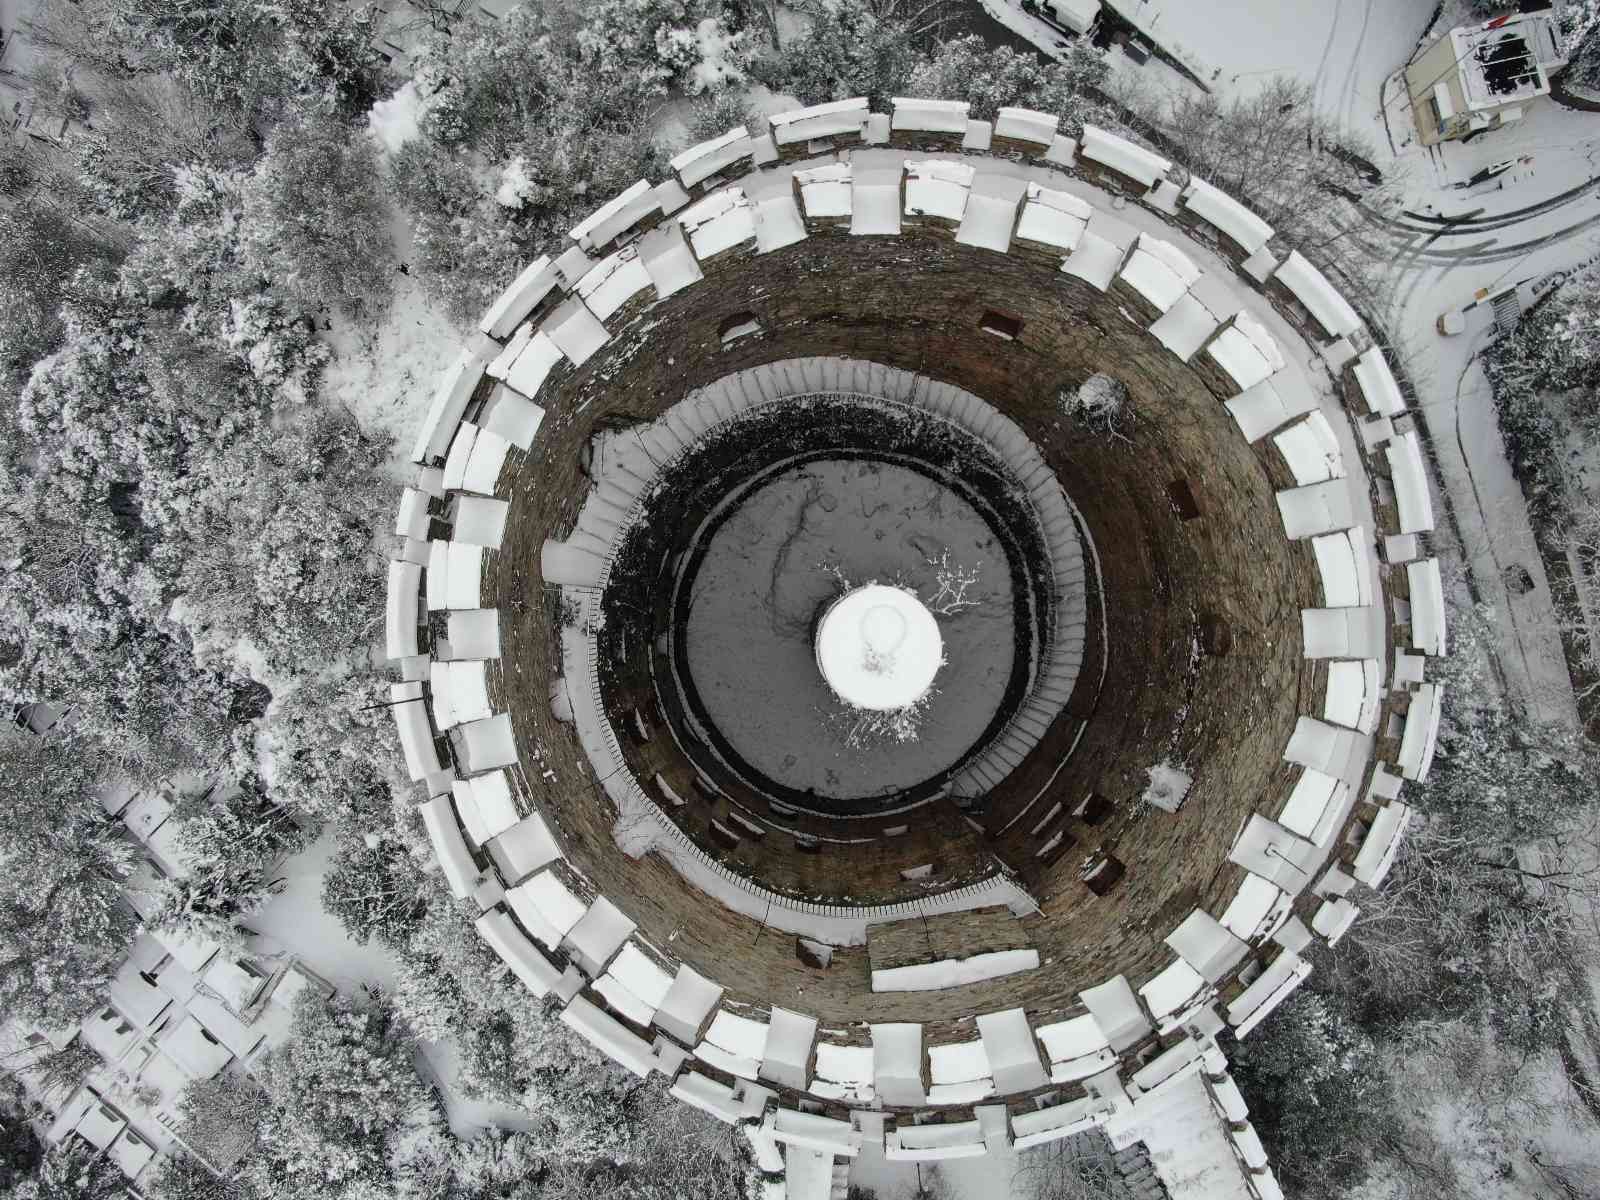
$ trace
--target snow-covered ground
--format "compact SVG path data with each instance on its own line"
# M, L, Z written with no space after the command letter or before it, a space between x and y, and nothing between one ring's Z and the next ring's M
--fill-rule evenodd
M398 469L426 412L429 399L443 365L452 361L465 330L456 326L424 292L415 275L395 273L392 300L380 325L335 315L327 335L335 355L325 371L322 388L324 398L347 409L368 432L391 439ZM412 242L406 219L397 210L391 214L390 231L401 263L406 262Z
M1209 88L1220 95L1249 95L1280 75L1309 85L1318 108L1354 130L1371 132L1378 111L1380 86L1392 71L1407 62L1434 8L1433 0L1249 0L1219 3L1202 0L1112 0L1110 6L1194 71Z
M1542 99L1532 104L1524 121L1471 142L1423 148L1416 142L1409 109L1402 99L1391 106L1389 122L1396 156L1382 167L1400 173L1405 183L1401 217L1377 221L1362 234L1375 260L1391 262L1399 283L1389 323L1406 361L1478 594L1500 613L1500 656L1508 683L1544 719L1576 721L1576 706L1559 638L1557 619L1520 488L1513 477L1494 414L1492 394L1478 356L1495 338L1491 306L1477 299L1570 267L1600 252L1600 120ZM1528 159L1489 184L1461 187L1481 168L1506 159ZM1442 312L1465 310L1466 330L1453 338L1439 335L1436 323ZM1519 566L1527 569L1538 585L1524 596L1506 587L1506 571ZM1466 218L1450 230L1409 215ZM1403 97L1403 88L1391 83L1385 94Z

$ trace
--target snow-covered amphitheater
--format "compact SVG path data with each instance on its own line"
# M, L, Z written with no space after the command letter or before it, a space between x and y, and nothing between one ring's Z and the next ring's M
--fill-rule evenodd
M742 1130L776 1197L826 1198L862 1152L929 1161L1037 1145L1099 1126L1133 1155L1136 1195L1277 1198L1280 1194L1218 1040L1247 1037L1307 976L1312 942L1336 943L1389 868L1410 815L1402 790L1428 773L1441 706L1427 659L1444 651L1443 602L1422 449L1386 358L1353 308L1283 234L1201 179L1105 130L1062 137L1053 117L1014 108L981 122L962 103L898 99L886 114L857 99L778 115L761 137L741 127L673 158L670 178L638 184L601 207L506 289L440 385L413 452L417 477L401 498L386 602L393 713L428 831L453 894L477 908L476 933L580 1035L636 1075L662 1072L677 1097ZM1113 379L1126 399L1089 420L1073 401L1095 375Z

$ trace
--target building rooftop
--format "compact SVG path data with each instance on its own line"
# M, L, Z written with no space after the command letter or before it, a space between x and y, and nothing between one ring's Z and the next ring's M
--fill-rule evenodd
M1496 107L1545 94L1549 91L1548 72L1565 63L1562 40L1552 14L1548 12L1519 14L1500 24L1493 22L1455 28L1450 35L1470 108Z

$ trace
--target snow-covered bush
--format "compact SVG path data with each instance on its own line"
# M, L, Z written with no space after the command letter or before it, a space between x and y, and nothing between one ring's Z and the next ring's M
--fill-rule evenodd
M1148 784L1140 798L1141 802L1169 813L1178 812L1193 785L1193 777L1181 766L1164 761L1146 769Z
M1096 433L1119 437L1130 418L1127 389L1121 381L1103 373L1095 373L1075 390L1063 390L1058 397L1058 406L1064 415Z

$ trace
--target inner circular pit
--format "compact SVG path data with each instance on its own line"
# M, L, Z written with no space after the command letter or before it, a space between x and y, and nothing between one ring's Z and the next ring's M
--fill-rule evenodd
M692 556L693 575L679 584L689 603L677 655L682 685L696 696L698 709L748 768L783 787L833 800L899 793L949 769L980 739L1004 701L1018 644L1010 569L999 536L978 508L947 483L903 463L863 457L818 459L780 469L745 491L705 538L704 554ZM934 624L933 666L946 659L945 668L897 699L882 701L867 692L892 687L888 673L865 679L840 635L837 603L875 583L911 592ZM890 723L858 711L895 709L919 701L916 711ZM830 653L821 642L825 622L833 629ZM894 665L909 673L913 665L902 656Z
M731 781L784 805L827 816L858 816L897 810L949 792L956 773L995 740L1026 697L1052 635L1058 592L1038 514L997 451L968 429L910 405L868 395L807 395L758 409L711 427L677 458L662 464L620 540L602 603L605 618L598 636L602 683L613 696L646 682L687 757L719 788ZM868 680L831 687L817 639L830 605L871 585L900 590L932 626L932 669L894 703L864 703ZM595 459L618 461L624 446L649 446L648 430L610 434Z

